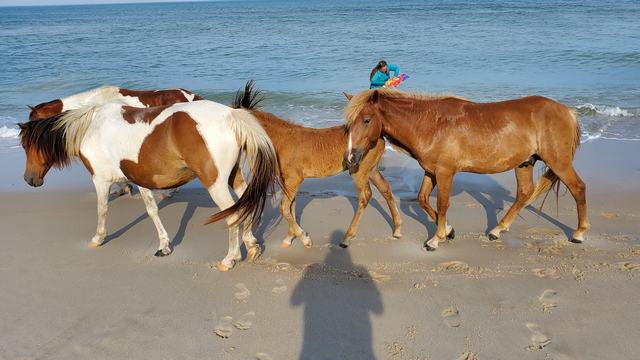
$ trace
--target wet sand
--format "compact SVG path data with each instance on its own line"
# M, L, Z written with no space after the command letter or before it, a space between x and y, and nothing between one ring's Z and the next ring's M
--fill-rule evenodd
M421 173L413 161L391 154L381 164L398 196L403 221L403 238L392 239L391 221L383 199L376 193L363 218L358 234L347 251L336 247L351 219L356 201L348 176L306 181L297 200L298 220L314 241L314 247L306 250L298 240L289 250L279 247L287 229L274 204L269 207L256 235L266 248L257 263L240 262L230 273L219 273L214 266L227 252L227 232L222 224L202 226L206 217L217 210L202 188L192 184L161 204L160 215L175 246L173 255L156 259L157 235L140 199L124 196L111 200L107 223L108 241L97 250L86 247L95 231L95 196L87 173L80 167L50 174L43 188L32 189L22 182L23 161L21 153L0 154L4 172L0 173L0 227L0 359L111 359L115 358L218 359L634 359L640 350L640 310L637 299L640 289L640 142L595 141L581 146L575 164L586 183L591 227L586 243L579 245L566 241L576 223L575 203L568 193L560 197L558 209L551 197L541 214L532 207L525 209L500 241L492 242L485 237L514 199L515 178L512 173L493 175L458 174L448 217L458 236L432 253L422 251L422 243L435 228L414 199Z

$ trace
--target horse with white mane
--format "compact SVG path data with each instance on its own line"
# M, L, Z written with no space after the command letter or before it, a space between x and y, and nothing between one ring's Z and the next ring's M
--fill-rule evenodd
M228 253L219 266L220 270L229 270L241 259L238 224L246 220L254 223L260 219L266 198L279 180L276 156L272 143L253 115L242 109L235 109L213 102L205 100L143 109L116 102L70 110L50 118L21 124L21 142L27 157L24 179L29 185L37 187L43 184L45 175L51 167L63 168L79 157L91 175L97 193L98 209L98 223L96 233L89 246L100 247L106 236L105 224L109 189L113 183L129 181L138 185L148 213L157 228L160 244L155 256L165 256L172 252L169 238L158 216L158 208L150 189L165 189L179 186L195 178L199 179L222 211L210 217L210 222L225 218L230 228ZM228 180L244 150L251 164L251 179L242 195L235 204L228 186ZM250 260L260 255L260 248L248 225L243 238Z

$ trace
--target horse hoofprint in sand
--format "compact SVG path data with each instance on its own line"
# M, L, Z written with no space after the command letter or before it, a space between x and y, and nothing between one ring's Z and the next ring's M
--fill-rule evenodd
M104 241L108 194L111 185L116 182L131 181L138 185L150 217L157 228L160 244L156 256L167 255L172 251L169 238L158 216L158 209L150 190L177 187L197 177L204 185L215 202L223 211L211 217L211 222L226 218L230 228L228 253L221 263L220 269L229 270L241 256L237 224L245 220L257 221L261 216L265 200L278 179L277 164L274 148L266 134L252 115L245 110L232 108L209 101L198 101L157 108L134 108L115 103L80 108L43 120L20 124L22 141L27 157L25 179L31 186L40 186L50 166L62 167L70 163L74 157L79 157L92 175L98 199L98 224L96 233L90 244L97 247ZM252 177L245 191L235 205L228 186L228 180L233 169L237 165L241 151L246 151L251 164ZM250 259L257 257L261 250L251 234L243 237ZM250 232L250 226L245 226L245 231Z

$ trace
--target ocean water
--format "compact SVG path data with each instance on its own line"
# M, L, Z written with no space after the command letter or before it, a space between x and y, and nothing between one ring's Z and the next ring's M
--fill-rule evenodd
M602 138L640 141L640 2L636 0L560 1L543 0L501 1L417 1L255 1L0 8L0 151L19 151L16 122L26 121L29 106L106 84L138 89L185 87L218 102L229 103L235 91L249 79L256 79L258 87L266 91L266 110L316 128L338 124L342 121L343 91L355 92L367 88L369 71L381 57L412 75L402 89L455 93L477 101L490 101L534 94L549 96L577 109L583 126L583 141Z

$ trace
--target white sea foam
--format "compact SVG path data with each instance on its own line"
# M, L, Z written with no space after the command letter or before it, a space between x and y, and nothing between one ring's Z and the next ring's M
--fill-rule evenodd
M587 115L592 114L597 114L615 117L620 117L637 116L634 112L615 106L599 105L595 105L590 103L586 103L576 107L579 113Z
M18 129L13 127L1 126L0 129L0 138L9 138L18 139L19 134L19 130Z

